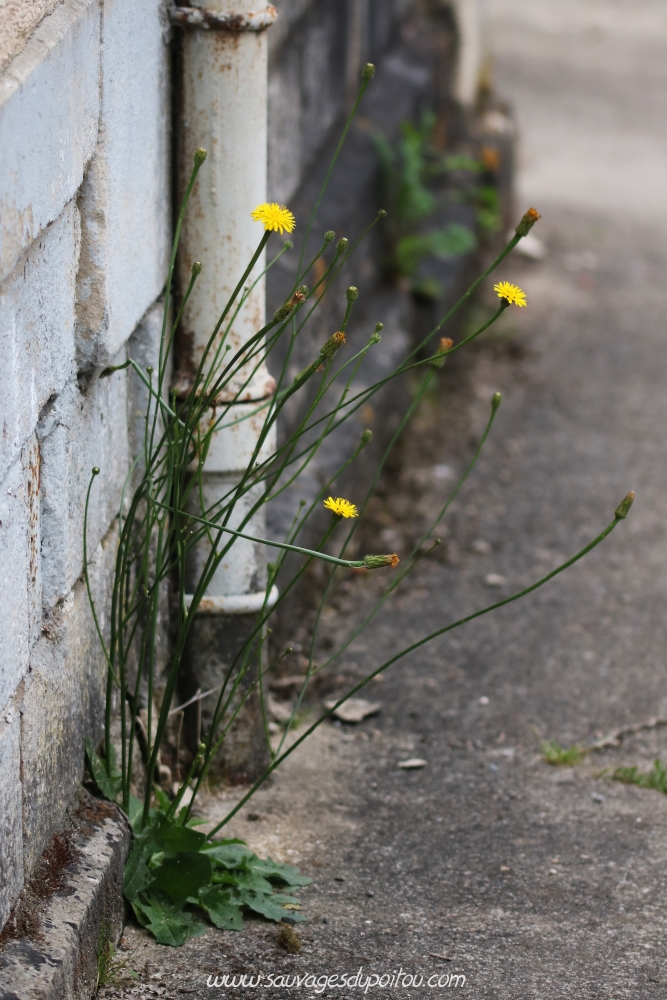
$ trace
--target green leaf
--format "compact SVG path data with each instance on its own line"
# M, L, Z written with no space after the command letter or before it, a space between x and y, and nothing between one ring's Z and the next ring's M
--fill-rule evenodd
M136 837L133 847L125 867L123 881L123 891L127 899L133 904L139 893L150 885L154 878L154 874L148 867L146 855L146 846Z
M474 249L476 245L476 238L474 233L468 228L457 223L451 223L440 229L435 229L425 233L407 236L400 240L396 249L396 261L399 269L405 276L413 276L421 260L430 257L445 260L462 255Z
M188 938L199 935L205 932L206 926L191 913L183 910L176 906L168 896L151 888L150 892L145 893L132 905L139 920L155 937L158 943L167 945L176 946L182 945Z
M154 792L160 808L164 813L168 812L171 805L171 801L166 793L162 789L157 786L154 786Z
M259 861L255 854L241 841L218 841L206 845L204 849L208 857L220 864L229 869L234 869L242 867L246 867L251 860Z
M261 876L251 871L247 872L241 872L235 873L236 883L239 887L268 895L272 895L274 890L272 884L267 880Z
M288 864L283 864L273 861L269 856L265 859L254 857L250 864L252 870L268 879L278 879L290 886L305 886L311 884L312 879L300 875L298 869Z
M196 896L201 888L211 883L212 867L208 858L202 852L186 851L178 854L173 858L167 858L160 867L153 872L154 879L151 885L151 890L155 889L164 892L176 902L183 904L188 896Z
M173 821L161 816L161 821L154 836L159 849L165 852L166 857L173 857L184 851L200 852L206 841L206 836L188 827L184 827Z
M301 921L306 919L303 915L293 911L286 911L280 902L276 902L274 897L256 891L251 889L241 889L239 892L239 897L248 908L270 920L280 922L285 916L289 914L290 918L296 921Z
M106 764L98 755L93 748L90 738L87 737L85 743L87 757L92 777L96 786L103 796L110 801L116 802L117 796L122 786L122 776L115 771L115 750L110 754L111 774L107 773Z
M238 898L234 899L230 891L218 886L209 886L199 890L199 904L208 914L213 924L218 928L232 930L241 930L244 926Z
M143 803L135 796L131 794L129 800L128 818L131 826L136 831L140 828L143 811Z

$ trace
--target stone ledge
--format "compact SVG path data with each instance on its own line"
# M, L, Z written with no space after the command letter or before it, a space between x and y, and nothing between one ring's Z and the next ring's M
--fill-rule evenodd
M116 941L122 929L124 916L122 876L131 841L130 829L122 815L115 807L85 794L68 830L54 839L37 867L38 874L24 892L5 929L6 942L0 952L0 1000L88 1000L96 990L98 943L108 940ZM22 937L11 938L12 921L18 932L25 931ZM42 896L51 893L48 898L39 900L40 889Z

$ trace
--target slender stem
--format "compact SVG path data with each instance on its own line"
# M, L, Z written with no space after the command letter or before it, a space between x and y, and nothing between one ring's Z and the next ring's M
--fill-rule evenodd
M621 518L615 517L613 521L591 542L576 554L551 572L523 590L434 631L394 655L353 687L328 710L312 724L304 732L284 753L271 764L231 811L206 835L209 840L232 819L268 778L273 771L327 719L343 704L360 690L370 681L396 662L443 634L519 599L534 591L575 563L602 542L616 526Z

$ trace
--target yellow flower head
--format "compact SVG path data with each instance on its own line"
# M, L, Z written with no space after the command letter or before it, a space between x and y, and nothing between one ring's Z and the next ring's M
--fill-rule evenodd
M493 286L499 298L504 299L510 304L514 304L519 307L525 307L527 304L525 293L519 287L508 282L504 281Z
M324 507L332 511L335 516L346 518L358 517L357 507L349 501L340 497L337 498L329 497L324 502Z
M276 203L262 203L251 212L252 220L262 222L266 231L283 232L291 233L295 227L295 218L291 211L284 206L281 206Z

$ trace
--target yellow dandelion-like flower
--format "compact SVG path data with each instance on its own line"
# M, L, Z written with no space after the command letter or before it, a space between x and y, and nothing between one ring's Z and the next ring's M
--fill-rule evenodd
M504 299L510 303L520 307L525 307L527 304L525 293L517 286L508 282L504 281L493 286L499 298Z
M251 216L254 221L262 222L266 231L283 232L291 233L295 227L295 218L291 211L284 206L274 203L262 203L252 211Z
M334 515L345 518L353 518L358 516L358 511L356 506L346 499L340 497L334 498L330 496L324 502L325 508L331 510Z

